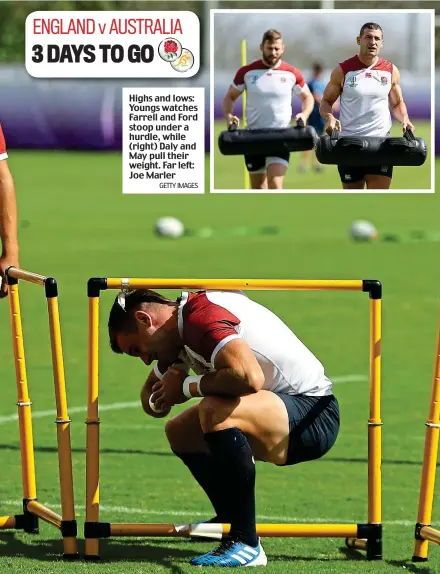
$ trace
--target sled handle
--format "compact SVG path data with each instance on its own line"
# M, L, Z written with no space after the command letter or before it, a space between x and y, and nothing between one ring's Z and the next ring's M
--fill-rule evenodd
M414 141L415 139L414 133L411 129L407 128L406 129L404 133L404 137L410 141Z

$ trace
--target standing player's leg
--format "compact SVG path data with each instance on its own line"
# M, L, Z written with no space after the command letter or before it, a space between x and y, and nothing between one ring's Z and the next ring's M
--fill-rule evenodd
M356 189L364 189L365 185L365 173L362 168L359 168L351 166L338 165L338 170L342 184L342 188L345 190Z
M266 156L254 155L245 155L244 159L248 172L249 172L251 188L254 189L267 189L268 187L267 177L266 160Z
M367 189L389 189L391 186L393 171L393 166L376 166L368 169L365 177L366 181Z
M267 181L269 189L283 189L284 181L284 177L289 165L290 154L283 154L276 157L267 157L266 161L267 169Z

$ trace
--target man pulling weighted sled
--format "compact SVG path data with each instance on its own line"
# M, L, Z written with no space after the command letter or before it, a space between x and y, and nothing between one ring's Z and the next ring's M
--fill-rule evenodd
M304 127L314 106L314 100L300 70L281 60L284 50L282 35L275 30L267 30L264 35L260 47L262 54L261 59L239 69L223 101L223 111L229 132L222 132L219 139L219 149L225 155L244 155L246 166L250 175L251 187L255 189L282 189L291 151L301 151L314 148L317 137L313 127ZM233 114L234 104L245 89L247 93L247 130L237 130L239 119ZM297 127L288 127L292 118L292 91L302 100L302 112L296 115Z
M400 74L398 69L390 62L378 57L383 44L383 31L379 24L367 23L362 26L357 42L360 47L359 54L343 62L332 71L330 82L326 86L320 107L320 114L326 122L325 130L328 135L320 138L316 151L320 163L337 164L344 189L390 189L394 165L421 165L425 161L427 153L426 144L421 138L414 138L413 133L414 127L409 119L400 84ZM393 116L401 123L404 137L396 138L388 138L392 124L390 109ZM340 96L340 120L336 119L332 112L332 106Z

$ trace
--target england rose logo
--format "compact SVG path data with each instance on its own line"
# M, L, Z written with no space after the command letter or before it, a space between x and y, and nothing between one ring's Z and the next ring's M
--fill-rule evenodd
M181 55L182 51L182 47L180 43L177 39L173 38L167 38L161 42L158 49L160 57L164 60L171 63L178 59Z

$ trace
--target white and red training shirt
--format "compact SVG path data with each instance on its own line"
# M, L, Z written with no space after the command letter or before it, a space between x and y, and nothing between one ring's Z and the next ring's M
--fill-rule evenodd
M248 298L242 291L203 291L194 293L184 292L180 300L178 312L178 328L184 347L178 358L199 375L215 371L215 359L218 353L230 340L242 338L252 350L265 376L264 389L293 395L298 394L321 396L332 394L332 383L325 375L323 365L278 316L263 306ZM160 379L170 365L159 361L153 370Z
M342 93L340 99L340 119L342 128L341 136L373 136L384 137L389 133L392 123L389 107L389 95L392 85L393 63L380 58L375 65L368 67L360 61L357 55L339 64L344 74L344 79Z
M287 128L292 120L292 93L298 94L303 91L305 84L303 76L300 70L280 60L274 67L269 67L261 59L240 68L235 75L232 86L238 90L247 92L246 115L248 129L279 128Z
M8 158L6 144L2 128L0 123L0 160L3 160Z

